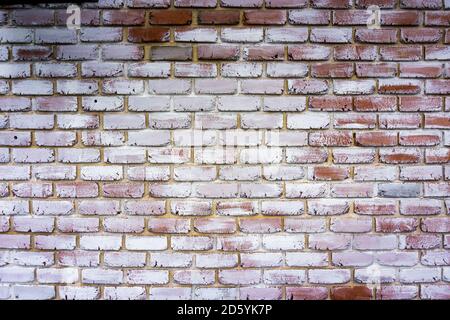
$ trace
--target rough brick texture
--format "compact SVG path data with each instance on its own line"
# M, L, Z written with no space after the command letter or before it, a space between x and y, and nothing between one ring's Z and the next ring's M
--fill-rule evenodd
M450 10L450 1L370 0L102 0L82 5L80 29L66 29L66 4L0 6L0 299L450 299ZM378 27L366 24L372 15L365 8L377 4L382 10Z

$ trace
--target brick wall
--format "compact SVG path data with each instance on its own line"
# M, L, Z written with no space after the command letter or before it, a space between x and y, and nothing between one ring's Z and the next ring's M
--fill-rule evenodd
M346 299L450 299L450 99L450 0L100 0L98 4L83 4L81 12L81 29L67 28L66 4L0 7L0 256L0 299ZM372 4L381 8L379 26L370 23L379 11L366 11Z

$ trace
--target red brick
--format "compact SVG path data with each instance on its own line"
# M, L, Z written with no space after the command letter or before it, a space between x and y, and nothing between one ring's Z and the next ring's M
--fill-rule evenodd
M324 300L328 298L328 289L325 287L287 287L286 290L286 299L291 300Z
M239 47L234 45L230 45L208 44L202 44L198 46L198 58L204 60L237 60L239 56Z
M103 23L106 25L141 25L145 23L145 13L141 10L103 10Z
M366 25L369 20L370 16L371 18L370 12L368 12L364 10L351 10L353 11L347 10L336 10L338 11L334 11L333 20L333 24L338 25Z
M220 5L223 7L247 7L251 8L255 7L260 7L262 6L264 1L262 0L220 0Z
M376 231L379 232L387 233L408 232L412 232L416 231L419 225L418 219L412 218L376 218Z
M372 299L373 295L372 289L369 288L364 286L356 286L352 287L336 287L332 288L331 293L331 299L334 300L368 300Z
M399 110L407 112L422 111L438 111L442 110L443 104L442 98L438 97L422 97L410 96L400 97L399 106Z
M439 144L442 138L441 139L441 134L437 134L432 132L422 132L424 133L417 132L413 132L409 133L400 133L399 138L399 143L400 145L409 146L431 146Z
M398 300L415 299L418 295L418 288L415 286L383 286L376 290L376 300Z
M81 9L80 14L81 12L81 25L85 25L94 26L100 25L100 10L94 9ZM64 9L62 10L55 10L56 19L55 23L58 25L63 25L65 26L69 17L71 13L70 11L69 13Z
M433 29L432 28L414 29L405 28L401 30L401 38L403 42L408 43L424 43L439 42L442 38L443 34L441 30Z
M42 61L49 60L52 54L52 49L49 47L40 46L36 46L18 47L17 46L13 48L13 59L16 61Z
M64 7L44 4L38 7L1 7L0 18L0 169L0 280L0 299L292 299L441 299L449 297L450 201L450 97L449 0L102 0L81 7L81 31L65 27L70 14ZM371 23L374 13L381 13L381 29ZM373 269L380 281L372 284Z
M170 0L128 0L127 3L129 7L138 8L166 8L170 6ZM117 6L117 4L114 5Z
M350 78L353 74L353 65L349 63L325 63L321 64L316 64L311 67L311 75L315 77L327 78L331 77L332 78Z
M187 61L192 60L192 47L176 46L152 46L151 51L151 60L161 61L166 60Z
M192 20L192 11L190 10L178 9L180 10L157 11L149 11L149 20L150 24L155 25L186 25L191 24Z
M352 101L351 97L341 97L327 96L325 97L311 97L309 101L309 106L312 110L331 111L348 111L352 110Z
M421 21L420 14L419 12L411 11L391 11L389 12L381 12L381 25L397 26L399 25L414 26L418 25Z
M322 133L318 132L309 134L309 144L312 146L349 146L353 144L353 138L350 132L335 132L329 131L331 132L326 132Z
M244 23L250 25L282 25L286 23L286 12L281 10L260 11L256 10L248 10L244 12Z
M441 237L436 235L407 235L409 236L404 236L404 238L400 241L402 241L400 244L400 248L411 249L435 249L440 247L442 240L441 242Z
M394 29L357 29L355 33L355 40L359 42L366 43L375 43L388 44L397 42L397 37L398 31Z
M397 2L396 0L356 0L356 7L359 8L367 8L372 5L376 5L381 8L393 8L396 6Z
M387 61L414 61L422 59L422 50L420 46L391 46L389 47L382 47L380 50L380 55L382 60Z
M332 29L318 28L313 28L310 33L310 41L320 43L350 43L352 40L352 28L336 28Z
M381 115L379 119L379 128L384 129L401 129L420 128L422 120L420 116L412 114L410 115L397 115L390 114L386 115Z
M318 8L326 8L343 9L351 7L351 5L352 1L346 0L312 0L311 3L313 7Z
M424 2L420 0L402 0L399 7L404 8L425 9L437 9L442 7L442 5L441 1L437 0L429 0L425 2Z
M196 7L202 8L215 7L217 4L217 0L175 0L174 3L175 7Z
M405 78L436 78L441 76L442 72L442 64L426 63L400 63L400 77Z
M225 233L226 234L235 232L237 228L235 219L231 218L202 218L194 220L194 230L200 233L217 233L221 234Z
M425 128L431 128L446 129L450 128L450 117L446 114L435 114L433 115L426 115L425 120Z
M428 11L430 12L425 12L425 20L424 24L427 26L450 26L450 12L442 11L432 12L434 11Z
M395 134L383 132L372 132L362 133L362 132L356 134L356 143L362 146L392 146L397 145L397 135Z
M397 74L397 65L394 63L356 63L356 73L358 77L371 77L384 78L395 77Z
M450 151L447 149L437 149L435 150L426 150L425 157L425 162L428 163L448 163L450 160Z
M450 56L450 52L448 48L448 46L440 45L427 45L429 46L425 46L425 59L428 60L447 60ZM447 31L447 35L449 34Z
M322 94L328 92L328 82L325 80L318 80L310 79L306 80L300 79L302 80L288 80L288 92L291 94Z
M386 94L416 94L421 92L422 88L422 84L419 80L393 79L383 79L378 81L378 89L379 93Z
M284 60L284 47L275 45L271 46L266 45L264 46L257 46L245 48L244 51L245 59L251 61Z
M198 23L208 25L212 24L213 25L232 25L239 24L240 18L240 12L235 10L225 10L221 11L200 11L198 14Z
M356 45L358 46L348 45L343 45L335 47L334 52L334 58L339 61L343 61L356 60L361 61L370 60L375 60L378 55L375 46Z
M288 46L288 54L289 60L328 60L331 54L331 49L327 47L319 45L305 45L303 46Z
M37 26L52 25L54 22L54 11L52 10L39 9L33 8L35 9L16 10L12 12L12 21L17 25L39 25Z
M375 128L376 124L376 118L374 115L354 114L346 114L342 115L335 115L334 122L334 127L337 129L349 129L353 128L357 129L364 128Z
M320 180L324 181L337 180L344 180L348 178L349 174L349 172L347 168L330 167L314 167L312 171L311 176L312 180Z
M165 42L169 41L170 32L169 28L160 27L146 28L131 27L129 30L128 40L131 42Z

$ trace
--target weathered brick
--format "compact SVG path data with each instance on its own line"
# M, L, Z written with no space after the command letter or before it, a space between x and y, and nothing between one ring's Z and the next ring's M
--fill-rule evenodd
M158 267L172 267L170 268L179 267L187 267L191 266L193 262L192 255L188 254L180 253L152 253L150 261L151 265Z
M350 210L349 202L344 200L337 200L334 199L330 200L308 200L308 214L317 216L328 215L341 215L346 213Z
M79 287L61 286L59 289L59 294L61 297L61 299L70 300L91 300L98 299L100 292L99 288L95 287Z
M350 279L350 274L349 270L341 269L328 270L326 269L316 269L314 270L309 270L308 275L310 283L317 284L332 284L347 283Z
M146 13L141 10L103 10L102 16L103 18L103 23L106 25L139 25L144 24L145 20L144 17Z
M98 45L88 45L82 44L84 45L71 45L57 46L56 52L56 56L57 60L94 60L98 58L99 54L99 49Z
M441 12L437 11L439 12L426 12L425 15L425 20L424 22L426 26L450 26L450 16L447 11L446 13L445 11Z
M428 43L439 42L443 35L441 31L434 29L430 28L416 29L408 29L406 28L401 30L401 38L403 42L408 43Z
M245 59L251 61L265 61L284 60L284 47L276 45L263 45L265 46L260 46L248 47L244 48L243 54Z
M244 19L244 24L253 25L282 25L286 23L286 12L282 10L259 11L257 10L246 10L243 17Z
M186 25L191 24L192 20L192 11L190 10L181 9L177 10L155 11L150 11L149 16L149 20L150 24L155 25Z
M323 300L327 299L328 295L328 289L325 287L301 287L295 286L297 287L287 287L286 290L286 299L293 300Z
M225 10L221 11L200 11L198 14L198 23L208 25L231 25L238 24L240 20L240 12L233 10Z
M12 12L12 19L15 24L20 25L49 25L53 24L54 20L54 11L52 10L38 9L30 10L16 10Z
M183 79L164 79L162 80L154 80L150 81L148 85L150 93L157 94L188 94L191 90L191 82L187 80Z
M328 60L331 55L332 50L328 47L320 45L316 45L310 44L312 45L294 46L296 45L288 46L288 56L289 60L309 60L313 61L320 60Z
M289 94L304 94L302 95L311 94L324 94L328 92L329 86L328 82L325 80L317 80L313 79L309 80L305 80L288 80L288 90Z
M363 43L381 43L385 44L390 43L396 43L398 31L395 29L365 29L361 28L356 30L355 35L355 41Z
M310 25L326 25L330 23L331 17L330 11L326 10L304 9L300 10L293 10L289 11L289 23L293 24Z
M265 40L270 43L293 43L306 42L308 35L308 30L305 28L290 28L274 27L272 28L266 28L265 33Z
M148 28L138 27L129 27L128 40L133 43L150 42L165 42L169 41L170 35L170 29L165 27L152 27Z
M215 64L195 64L183 62L175 63L175 77L186 77L188 78L193 77L215 77L217 74L217 68Z
M448 299L450 231L447 215L450 211L449 121L449 27L448 1L386 0L248 0L102 0L81 7L80 31L66 27L70 13L60 6L45 4L37 8L6 7L0 10L0 95L0 249L0 299L318 299ZM374 4L380 8L381 28L372 25ZM380 282L374 289L373 268Z
M375 46L363 45L341 45L335 47L334 52L334 58L339 61L347 61L351 60L364 61L371 61L375 60L378 56L378 54Z
M263 0L247 0L243 1L235 0L220 0L220 5L224 7L261 7L263 4Z
M217 0L175 0L174 5L177 7L198 7L202 8L215 7L217 3Z
M111 44L113 45L102 45L102 58L105 60L141 60L144 56L144 50L142 46L134 45Z
M198 58L204 60L236 60L239 58L239 54L240 50L238 46L234 45L229 45L207 44L202 44L198 46Z
M174 36L176 41L183 42L216 42L217 40L218 34L216 30L212 28L192 28L187 27L183 28L178 28L174 30Z
M356 286L352 287L337 287L333 288L331 294L331 298L334 300L369 300L372 298L373 294L371 289L367 287L363 286Z
M253 77L259 77L262 73L262 65L259 63L244 63L240 64L232 63L222 63L221 74L225 77L246 77L244 78ZM243 97L237 97L237 99L243 99Z
M95 9L83 9L85 8L81 9L81 22L80 20L81 25L92 25L92 26L101 24L100 23L100 11ZM66 25L66 24L71 12L67 12L66 8L61 10L57 9L55 11L56 18L55 16L55 21L56 25Z
M151 60L159 61L164 60L180 60L178 61L192 60L192 48L185 46L152 46L151 51Z
M356 201L354 209L355 213L363 215L394 215L397 211L397 205L396 201L378 200L364 200ZM382 172L379 173L382 174ZM383 187L383 185L380 186Z

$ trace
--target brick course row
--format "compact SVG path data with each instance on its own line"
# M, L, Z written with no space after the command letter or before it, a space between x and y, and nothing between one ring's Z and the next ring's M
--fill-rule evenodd
M67 4L0 6L0 299L446 299L450 299L450 6L449 0L101 0L81 5L81 27L67 28ZM378 11L370 11L374 5L379 8L379 25L370 25Z

